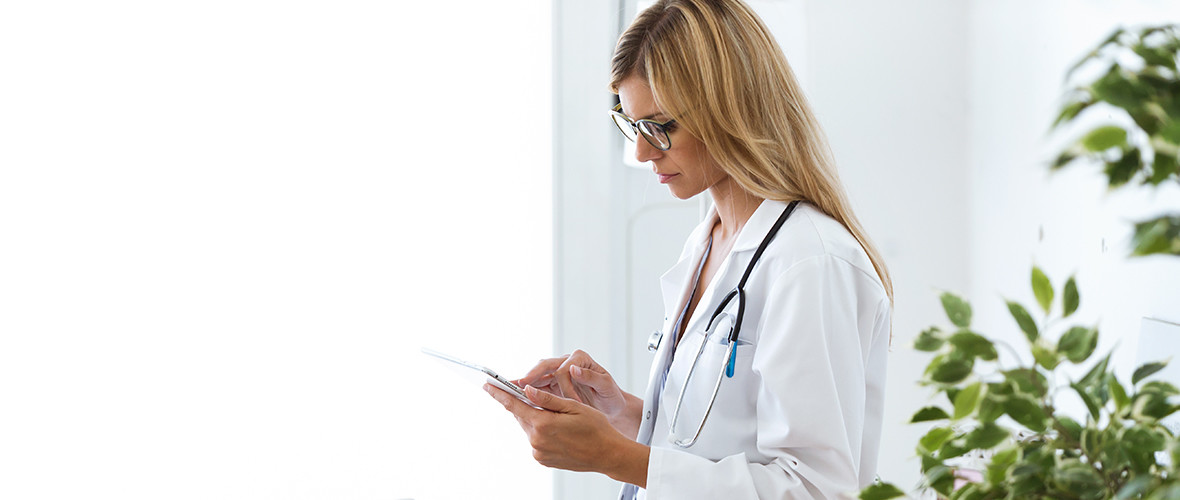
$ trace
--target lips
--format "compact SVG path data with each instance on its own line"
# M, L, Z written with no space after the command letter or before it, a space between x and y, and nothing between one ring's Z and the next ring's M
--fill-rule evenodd
M669 182L673 178L680 174L661 174L657 173L658 178L660 183L663 184Z

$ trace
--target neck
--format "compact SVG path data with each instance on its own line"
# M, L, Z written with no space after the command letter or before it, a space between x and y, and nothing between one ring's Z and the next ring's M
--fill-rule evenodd
M741 229L761 204L763 199L743 189L729 176L708 188L712 197L720 220L717 236L723 239L729 239Z

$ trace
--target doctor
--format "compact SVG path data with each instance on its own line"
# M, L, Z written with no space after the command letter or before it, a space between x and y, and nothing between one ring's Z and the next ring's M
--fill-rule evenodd
M658 180L683 200L707 191L715 207L689 237L678 262L661 278L666 316L662 330L650 340L655 353L648 386L641 397L623 391L606 370L583 351L541 362L519 381L540 411L491 386L484 387L520 422L541 465L570 470L599 472L625 483L621 498L834 498L852 495L872 481L876 473L892 302L891 281L882 260L852 212L821 130L779 48L754 12L739 0L663 0L641 13L620 39L613 58L611 87L622 101L610 114L625 135L636 142L636 159L651 163Z

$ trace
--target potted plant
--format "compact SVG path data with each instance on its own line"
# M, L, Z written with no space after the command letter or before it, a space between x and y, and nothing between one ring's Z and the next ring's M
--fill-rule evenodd
M952 293L942 293L941 301L951 326L929 328L918 335L914 348L934 354L919 384L945 396L945 403L920 408L912 417L911 423L937 423L917 443L923 477L921 488L952 499L1031 498L1124 499L1180 498L1180 440L1160 421L1180 409L1180 390L1168 383L1147 378L1164 367L1164 362L1149 363L1135 370L1128 384L1118 379L1109 366L1110 354L1094 357L1099 331L1092 325L1067 324L1082 302L1073 276L1057 289L1042 270L1034 266L1030 279L1036 308L1007 300L1008 311L1027 342L1025 355L972 329L971 304ZM1051 167L1054 171L1081 162L1101 164L1112 190L1135 184L1153 186L1179 181L1180 131L1180 27L1169 24L1135 31L1117 30L1070 70L1067 80L1080 68L1099 68L1099 75L1071 89L1053 126L1058 128L1077 123L1092 108L1125 113L1134 125L1101 124L1091 128L1057 156ZM1180 214L1168 214L1135 223L1131 255L1180 255ZM877 483L860 492L861 499L888 499L907 495L893 484ZM1074 392L1086 406L1082 415L1071 415L1055 407L1056 397L1064 392ZM983 466L973 474L964 473L963 457L971 452L983 458ZM1068 365L1089 365L1084 375L1072 381L1063 373ZM1000 366L997 346L1009 350L1019 366Z

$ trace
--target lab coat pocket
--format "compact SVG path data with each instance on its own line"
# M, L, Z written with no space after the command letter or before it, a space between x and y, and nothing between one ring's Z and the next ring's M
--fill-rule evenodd
M691 440L700 428L701 445L694 447L697 453L707 457L723 450L707 450L713 446L703 443L718 443L719 433L731 432L730 426L716 424L731 419L734 414L743 414L752 403L748 389L754 344L739 337L735 348L733 378L725 374L729 361L729 338L734 322L733 315L723 314L707 329L694 331L683 341L669 374L667 395L672 397L668 404L673 404L684 393L673 425L669 422L670 442ZM717 392L715 403L713 397L715 388Z

